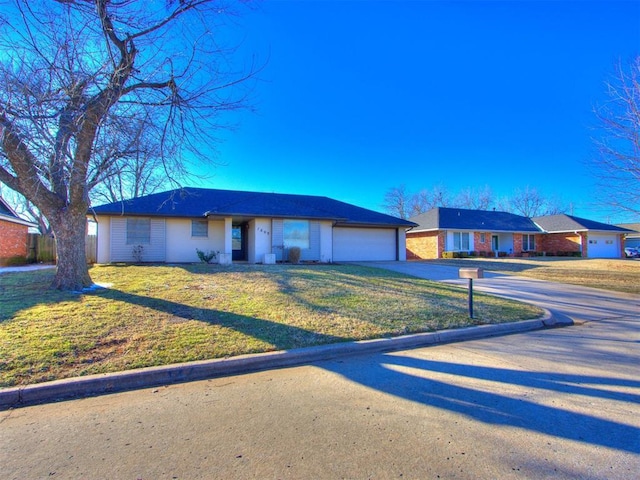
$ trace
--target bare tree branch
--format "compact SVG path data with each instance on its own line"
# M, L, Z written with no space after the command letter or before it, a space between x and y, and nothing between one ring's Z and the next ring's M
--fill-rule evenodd
M598 155L588 164L597 181L598 196L602 204L617 212L623 211L640 214L640 56L636 56L626 67L619 63L615 78L606 84L609 101L596 108L594 112L600 124L599 135L593 139Z
M224 23L234 12L219 0L167 0L163 2L95 0L14 0L0 14L0 28L0 140L0 181L23 195L45 215L58 240L58 270L55 282L56 287L78 289L91 283L84 257L84 230L82 226L92 198L110 199L146 193L169 181L179 182L189 174L187 159L211 162L201 144L215 144L217 131L225 126L220 120L224 113L247 106L247 82L260 70L237 71L231 59L235 49L223 47Z

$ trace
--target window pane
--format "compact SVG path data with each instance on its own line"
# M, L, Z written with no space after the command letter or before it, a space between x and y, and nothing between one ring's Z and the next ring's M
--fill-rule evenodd
M453 249L456 250L460 250L461 248L461 243L460 232L454 232L453 235Z
M235 224L232 228L232 249L235 250L242 250L242 226L236 225Z
M150 244L150 219L128 218L127 221L126 244L133 245Z
M535 250L535 239L534 235L523 235L523 250L526 251L531 251Z
M296 246L302 249L309 249L309 221L305 220L283 220L283 238L285 247L290 248Z
M469 250L469 233L467 232L468 233L463 233L461 234L462 240L462 246L461 250Z
M208 222L205 220L192 220L192 237L208 237Z

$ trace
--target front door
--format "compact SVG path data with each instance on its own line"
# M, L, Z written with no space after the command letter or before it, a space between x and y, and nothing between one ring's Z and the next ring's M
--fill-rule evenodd
M247 261L247 253L246 224L232 224L232 261Z
M493 235L492 238L492 249L494 252L498 252L499 250L499 239L498 235Z

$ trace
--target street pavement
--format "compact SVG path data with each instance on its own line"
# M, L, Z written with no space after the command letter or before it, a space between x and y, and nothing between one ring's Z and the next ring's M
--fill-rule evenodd
M443 345L319 361L306 365L63 402L0 411L0 466L3 478L163 479L326 478L380 479L393 478L517 479L526 478L596 479L636 479L640 470L640 297L514 278L495 277L475 281L476 288L506 295L519 295L574 320L576 325ZM415 266L411 274L424 275L423 264L384 264L384 268ZM440 281L461 282L454 271L439 270Z

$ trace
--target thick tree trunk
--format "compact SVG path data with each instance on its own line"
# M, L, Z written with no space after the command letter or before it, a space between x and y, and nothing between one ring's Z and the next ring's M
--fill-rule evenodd
M52 286L57 289L79 291L92 285L93 283L88 271L85 248L86 222L85 212L71 214L68 211L66 215L59 215L55 222L50 222L56 239L57 253L57 271Z

